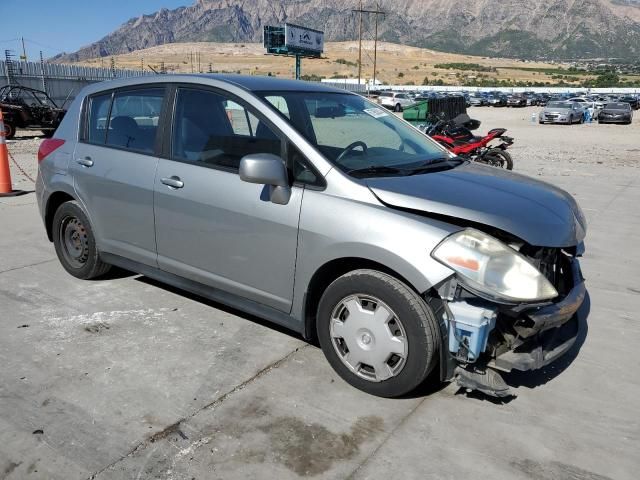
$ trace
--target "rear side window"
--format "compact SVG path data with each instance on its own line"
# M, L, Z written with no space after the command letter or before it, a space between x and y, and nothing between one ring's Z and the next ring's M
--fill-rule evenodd
M89 102L88 111L88 125L87 140L92 143L104 143L106 138L106 131L107 127L109 110L112 96L110 92L109 94L99 95L91 98Z
M252 153L270 153L281 156L281 141L271 128L243 105L217 92L187 88L180 88L177 93L172 136L172 158L214 167L220 167L237 171L242 157Z
M156 135L161 113L165 88L148 88L130 91L116 92L111 110L108 126L106 145L123 148L144 153L153 153Z

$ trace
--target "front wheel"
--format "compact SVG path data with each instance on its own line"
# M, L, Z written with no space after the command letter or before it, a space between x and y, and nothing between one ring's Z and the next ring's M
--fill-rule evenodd
M394 110L396 112L401 112L402 110L402 108L400 104L399 103L395 105Z
M423 299L406 285L390 275L378 271L362 269L350 272L336 279L323 294L317 312L317 331L319 342L328 361L335 371L351 385L367 393L383 397L396 397L409 393L422 383L435 365L441 341L438 325L433 312Z
M82 279L92 279L104 275L111 267L101 260L97 249L94 235L89 220L76 201L70 201L62 204L54 214L52 230L55 250L59 260L65 270L73 276Z

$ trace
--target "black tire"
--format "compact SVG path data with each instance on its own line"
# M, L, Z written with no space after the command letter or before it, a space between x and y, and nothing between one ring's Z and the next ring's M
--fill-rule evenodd
M402 111L402 107L399 103L395 105L394 110L396 112L400 112Z
M61 205L55 212L52 225L53 241L58 258L64 269L74 277L87 280L99 277L107 273L111 267L100 259L92 229L89 220L76 201L69 201Z
M335 371L349 384L369 394L388 398L402 396L412 391L424 381L436 364L441 343L440 331L433 312L423 299L406 285L390 275L374 270L363 269L350 272L336 279L325 291L320 301L317 314L317 333L319 341L326 358ZM336 308L350 295L357 295L374 297L388 306L400 322L406 335L407 354L402 367L394 376L380 381L369 380L356 374L344 364L337 352L337 340L332 339L330 332L332 316Z
M55 130L41 130L42 133L45 138L50 138L54 136Z
M512 158L510 154L504 150L495 148L487 152L484 156L477 160L479 163L483 163L497 168L504 168L508 170L513 170L513 162Z
M12 139L15 137L16 131L16 127L12 124L5 121L4 123L5 131L5 138L8 139Z
M577 123L581 124L584 124L584 116L583 114L580 118L579 122Z

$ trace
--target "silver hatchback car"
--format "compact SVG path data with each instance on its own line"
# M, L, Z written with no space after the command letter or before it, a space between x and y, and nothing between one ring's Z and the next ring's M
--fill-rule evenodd
M281 324L320 344L331 366L350 384L372 394L389 397L406 394L423 382L431 372L442 381L456 380L462 387L501 397L511 393L499 372L538 369L569 351L581 328L576 313L586 294L577 258L582 254L586 225L581 210L569 193L534 179L456 158L409 124L360 96L311 83L260 77L212 75L171 75L113 81L89 86L75 99L54 137L43 141L38 156L37 199L47 233L65 270L81 279L103 276L113 264Z

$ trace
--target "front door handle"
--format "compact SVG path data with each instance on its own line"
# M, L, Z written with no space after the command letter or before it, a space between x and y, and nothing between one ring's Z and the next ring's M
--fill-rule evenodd
M79 164L85 167L92 167L94 163L92 159L88 156L83 158L79 158L75 161Z
M166 177L161 179L161 183L162 183L167 186L174 189L183 188L185 184L181 181L179 177L175 176L170 176L172 177Z

